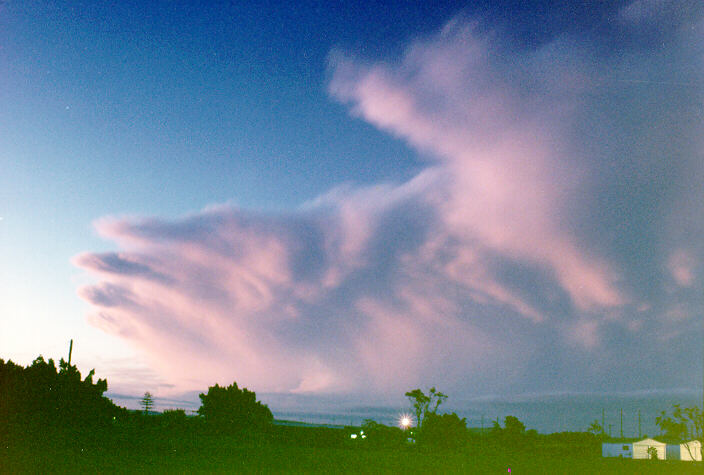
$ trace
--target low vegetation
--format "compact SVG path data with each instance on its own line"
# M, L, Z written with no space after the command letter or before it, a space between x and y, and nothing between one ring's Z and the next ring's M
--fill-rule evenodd
M62 360L57 368L54 362L39 357L27 368L0 359L0 473L147 472L151 473L194 472L493 473L520 472L541 473L683 473L702 469L699 464L661 462L645 465L635 461L604 459L600 457L600 438L592 432L577 432L543 435L525 428L522 422L510 415L486 431L468 430L465 420L453 413L439 413L438 409L447 396L434 390L426 394L419 390L409 391L420 425L416 428L389 427L368 419L362 426L341 429L276 425L268 407L256 400L256 394L234 383L228 387L212 386L201 397L201 406L197 416L187 416L184 410L151 411L154 398L145 394L142 411L130 411L116 406L103 395L107 388L106 380L93 381L93 370L83 379L76 368Z

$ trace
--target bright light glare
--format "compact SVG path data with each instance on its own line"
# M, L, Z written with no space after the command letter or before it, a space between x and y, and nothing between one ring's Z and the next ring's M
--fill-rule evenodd
M411 416L406 414L404 414L400 417L399 422L399 426L404 429L408 428L412 425L413 421Z

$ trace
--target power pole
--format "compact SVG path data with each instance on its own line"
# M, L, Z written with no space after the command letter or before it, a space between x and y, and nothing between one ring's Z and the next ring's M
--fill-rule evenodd
M70 341L70 345L68 359L68 365L70 368L71 364L72 348L73 344L73 340L71 339Z
M623 411L621 407L620 412L620 438L623 438Z
M605 411L603 407L602 409L602 415L601 419L602 425L601 423L602 431L605 431Z
M639 408L638 413L638 434L639 440L641 437L641 413Z

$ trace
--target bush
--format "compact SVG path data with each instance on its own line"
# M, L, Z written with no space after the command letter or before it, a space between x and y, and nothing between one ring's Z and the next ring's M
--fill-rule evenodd
M658 453L657 448L653 447L648 447L647 450L648 459L653 460L658 460Z
M395 447L403 444L406 440L406 435L403 430L397 427L387 426L376 422L370 419L366 419L361 427L366 437L364 441L368 446L377 447Z
M264 429L273 422L273 415L267 406L256 400L256 394L245 388L239 389L236 383L226 387L221 387L217 384L208 388L208 394L200 394L201 406L198 411L199 415L203 416L208 427L216 432L233 433L244 431L255 431Z
M187 417L184 409L169 409L163 411L161 415L161 421L164 426L171 428L181 428L185 426L187 422Z
M466 445L468 438L468 433L465 418L460 419L456 413L439 415L434 413L428 413L423 421L423 423L418 435L418 441L420 444L440 448L458 448Z
M92 370L83 380L77 368L61 359L58 370L52 358L46 361L40 355L31 365L25 368L10 361L6 363L0 358L0 426L27 435L34 433L41 438L49 437L47 430L73 431L77 433L109 426L115 417L123 415L124 410L116 406L102 394L107 390L107 380L100 379L94 383Z

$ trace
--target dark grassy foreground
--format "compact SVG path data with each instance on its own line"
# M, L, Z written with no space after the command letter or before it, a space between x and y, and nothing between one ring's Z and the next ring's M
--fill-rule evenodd
M472 447L450 450L432 449L408 445L389 447L364 446L345 439L347 435L343 430L275 427L268 434L253 436L240 436L203 434L199 431L172 431L155 428L135 427L131 429L92 434L45 433L20 436L10 440L4 439L0 450L0 473L169 473L218 472L299 473L304 472L343 473L508 473L509 466L513 473L701 473L704 467L699 463L668 461L639 461L601 458L595 449L571 454L568 447L537 448L512 450L495 447Z

